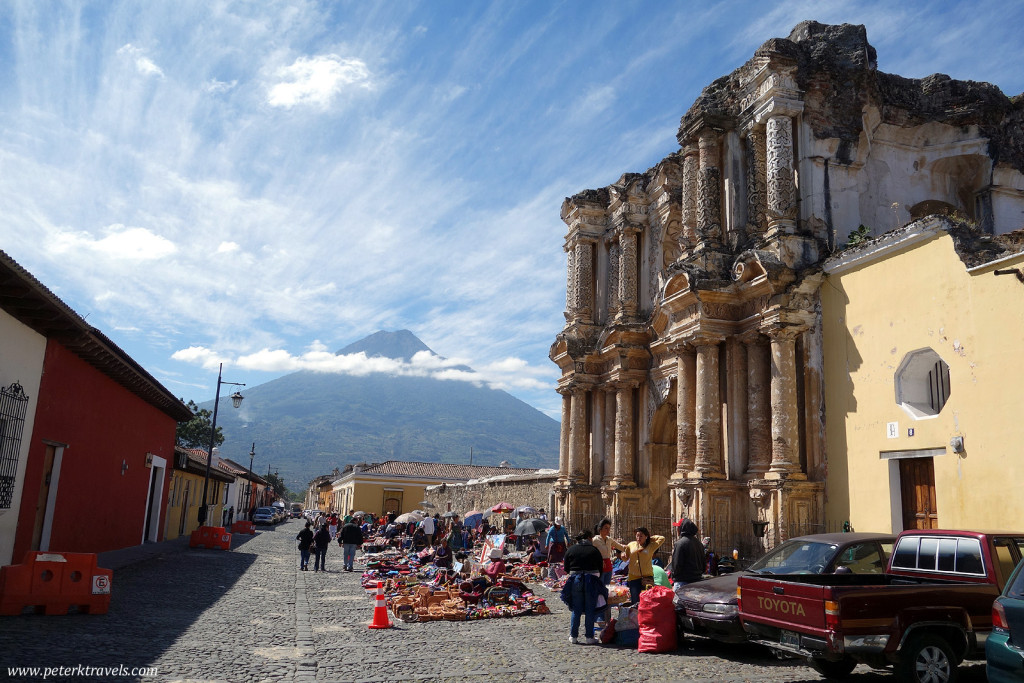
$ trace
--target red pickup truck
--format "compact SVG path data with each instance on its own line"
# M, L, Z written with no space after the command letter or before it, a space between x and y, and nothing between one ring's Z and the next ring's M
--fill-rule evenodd
M984 644L992 626L992 604L1024 553L1024 533L916 530L899 534L885 574L858 574L845 572L823 575L743 575L737 584L740 618L751 640L767 646L780 655L801 657L826 678L842 679L860 662L878 669L893 666L900 680L924 683L953 683L959 663L968 657L983 656Z

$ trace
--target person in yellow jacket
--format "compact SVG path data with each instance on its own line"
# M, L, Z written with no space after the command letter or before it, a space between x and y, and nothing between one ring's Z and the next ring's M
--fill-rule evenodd
M629 589L632 603L637 603L644 586L644 581L653 582L654 576L652 562L653 557L658 548L664 543L665 537L658 535L652 536L645 526L634 529L636 540L631 542L626 546L625 555L629 562L628 569L627 585Z

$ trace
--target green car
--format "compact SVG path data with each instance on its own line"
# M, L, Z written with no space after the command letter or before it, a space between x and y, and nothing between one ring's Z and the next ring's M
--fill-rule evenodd
M992 612L993 628L986 642L986 672L989 683L1019 683L1024 681L1024 570L1024 560L1018 565L1008 581L1002 593L994 603Z

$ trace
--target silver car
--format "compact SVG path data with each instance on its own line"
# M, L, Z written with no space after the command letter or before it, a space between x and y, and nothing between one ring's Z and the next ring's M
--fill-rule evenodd
M254 524L264 524L271 525L276 522L276 516L272 507L260 507L254 512L253 519Z

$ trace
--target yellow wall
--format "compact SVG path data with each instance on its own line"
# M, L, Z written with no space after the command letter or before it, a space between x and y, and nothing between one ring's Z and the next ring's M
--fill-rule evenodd
M198 512L201 502L204 476L182 470L173 470L171 481L166 515L165 540L171 540L183 535L188 535L199 527ZM210 503L208 515L209 522L219 524L223 509L222 501L225 483L211 479L209 483L208 496ZM180 535L182 509L185 513L184 531ZM245 512L240 516L236 513L236 519L244 519Z
M334 509L341 514L347 514L349 510L362 511L376 515L382 515L385 496L393 496L395 491L401 490L401 505L398 514L421 508L420 502L425 499L426 487L440 483L440 481L422 479L402 481L390 479L383 481L354 478L346 481L342 480L337 483L332 495Z
M880 458L880 452L942 448L945 454L933 458L939 527L1024 530L1024 501L1019 484L1024 467L1021 451L1024 435L1021 393L1024 382L1024 284L1013 276L994 276L993 269L1024 268L1024 255L969 272L954 250L951 236L941 231L930 240L889 253L867 265L829 276L822 288L828 470L826 514L830 522L849 519L857 531L900 531L898 463L894 479L890 462ZM930 346L950 368L950 397L936 417L915 420L896 403L894 376L906 353ZM965 452L957 456L949 446L951 437L964 436ZM886 438L888 422L898 422L898 438Z

